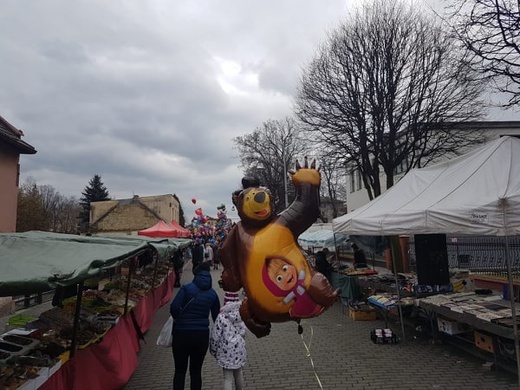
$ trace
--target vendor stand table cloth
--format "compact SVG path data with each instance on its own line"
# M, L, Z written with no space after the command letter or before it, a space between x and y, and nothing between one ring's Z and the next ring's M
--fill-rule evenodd
M362 291L358 283L357 276L350 276L340 272L331 272L331 278L330 283L334 289L340 289L341 300L347 303L356 300L362 295Z
M139 334L147 331L151 326L154 314L161 306L170 301L173 295L174 274L170 273L161 285L151 291L129 312L120 318L117 324L104 336L100 342L91 345L84 349L77 350L75 356L63 364L64 365L39 388L45 390L86 390L99 389L110 390L121 389L128 381L138 365L137 353L140 349Z

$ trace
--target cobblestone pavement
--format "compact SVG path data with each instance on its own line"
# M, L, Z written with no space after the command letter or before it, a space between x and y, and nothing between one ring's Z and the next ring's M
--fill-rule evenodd
M517 376L505 371L490 371L483 368L484 361L447 345L432 345L426 340L411 333L406 336L406 341L395 344L377 345L370 340L370 330L385 327L385 321L354 321L349 318L341 303L337 303L317 318L301 321L304 329L303 338L297 333L297 325L293 322L275 323L269 336L258 339L249 332L247 336L248 362L244 369L245 388L249 390L316 389L332 390L359 389L413 390L422 389L517 389ZM162 326L168 316L168 305L164 305L155 315L153 325L147 333L139 355L139 365L124 390L155 390L172 388L173 362L171 350L156 346L155 341ZM203 389L221 389L222 372L208 351L203 368ZM222 299L223 291L216 285L222 271L212 270L214 287ZM183 274L183 283L192 279L191 271ZM401 329L394 322L389 325L399 336ZM189 373L185 387L189 390Z

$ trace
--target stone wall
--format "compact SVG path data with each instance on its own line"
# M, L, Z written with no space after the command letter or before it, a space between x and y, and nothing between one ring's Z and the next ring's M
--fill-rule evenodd
M157 223L157 217L151 212L140 204L139 203L135 203L125 206L119 206L113 210L104 218L99 222L96 230L99 232L106 231L124 231L129 234L133 231L145 229Z

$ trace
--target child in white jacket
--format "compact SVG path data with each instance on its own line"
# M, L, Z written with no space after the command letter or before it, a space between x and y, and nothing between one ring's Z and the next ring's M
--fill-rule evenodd
M225 292L224 303L216 320L212 329L210 339L210 353L216 358L217 362L223 369L224 378L223 385L223 390L232 390L234 381L236 390L243 390L243 380L242 367L245 365L247 356L245 342L246 327L240 316L239 309L241 303L239 300L238 293Z

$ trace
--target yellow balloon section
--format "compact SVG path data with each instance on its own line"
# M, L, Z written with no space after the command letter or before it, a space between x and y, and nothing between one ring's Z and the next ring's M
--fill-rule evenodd
M303 284L307 289L310 282L310 270L307 262L300 249L297 245L290 230L280 225L273 224L266 227L258 232L253 241L254 251L250 251L249 260L244 262L245 266L244 273L244 289L247 296L255 301L265 311L273 314L274 318L264 319L267 320L276 320L277 315L288 314L293 304L293 300L284 304L284 299L286 295L278 295L268 288L262 275L266 274L266 259L272 259L282 261L295 268L296 278L304 270L306 275ZM292 279L289 284L294 285L297 279Z

